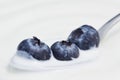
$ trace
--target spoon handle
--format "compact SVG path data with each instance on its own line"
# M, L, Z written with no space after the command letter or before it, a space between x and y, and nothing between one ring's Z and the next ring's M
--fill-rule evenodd
M107 34L109 30L116 24L120 21L120 13L118 14L114 17L108 21L98 30L100 38L101 39L103 39L106 34L106 32Z

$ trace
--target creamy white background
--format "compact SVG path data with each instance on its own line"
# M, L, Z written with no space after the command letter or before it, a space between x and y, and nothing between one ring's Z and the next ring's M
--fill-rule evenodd
M88 24L94 26L94 28L98 29L108 20L117 14L120 13L120 1L118 0L65 0L0 0L0 52L0 80L64 80L66 79L73 80L119 80L120 78L120 43L119 45L120 37L120 23L114 26L114 28L107 34L105 38L101 43L99 47L99 51L100 55L99 59L90 63L88 63L82 64L73 68L66 69L62 70L49 71L39 72L30 72L15 70L7 67L12 56L15 54L17 46L21 40L34 36L35 36L39 37L42 41L46 42L50 47L52 45L51 44L57 40L61 40L66 39L70 32L74 29L84 24Z

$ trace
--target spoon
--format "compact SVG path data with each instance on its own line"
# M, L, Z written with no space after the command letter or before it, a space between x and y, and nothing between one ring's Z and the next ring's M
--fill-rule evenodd
M51 59L47 61L39 61L33 58L30 59L28 58L23 57L17 54L18 53L22 53L19 51L16 52L16 53L12 58L9 65L11 67L22 70L35 71L51 70L60 69L64 69L66 66L67 68L74 65L78 65L84 63L90 62L93 61L99 57L98 52L98 48L93 48L93 49L85 51L82 50L80 53L81 53L79 58L75 59L71 61L61 61L57 60L52 56L51 55ZM100 37L100 41L103 40L103 39L105 36L109 31L110 29L111 31L112 27L120 21L120 13L118 14L114 17L105 23L98 31ZM23 52L21 52L26 54L28 53Z

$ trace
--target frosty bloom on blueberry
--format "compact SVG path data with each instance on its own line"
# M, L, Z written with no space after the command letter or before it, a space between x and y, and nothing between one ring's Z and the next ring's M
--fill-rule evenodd
M39 60L46 60L50 59L51 55L51 51L49 47L43 42L38 39L37 37L33 37L33 38L26 39L21 42L18 46L17 50L20 51L22 51L23 53L19 53L17 53L22 55L25 56L26 54L25 55L24 52L27 53L30 57L31 56L36 59Z
M96 29L95 30L92 26L86 25L85 25L81 26L82 27L75 29L77 30L72 31L68 38L68 42L69 41L76 44L80 49L84 50L88 50L93 47L95 46L98 47L99 43L100 40L99 35Z
M78 58L79 56L79 51L78 47L74 44L70 42L66 41L58 41L54 43L51 47L51 49L53 53L53 55L56 59L64 61L72 60L74 58Z

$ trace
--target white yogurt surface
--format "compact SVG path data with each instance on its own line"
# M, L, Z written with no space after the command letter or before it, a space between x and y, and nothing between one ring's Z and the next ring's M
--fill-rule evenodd
M68 80L103 80L120 80L120 46L119 42L120 40L120 23L114 26L114 28L107 34L105 38L101 43L98 49L92 51L92 50L88 52L81 52L79 58L74 60L75 61L64 62L58 61L53 58L49 59L51 60L43 63L35 60L33 61L29 61L19 57L14 57L16 53L16 50L18 45L23 39L30 38L33 36L37 36L39 38L44 42L50 46L55 42L60 40L64 40L68 37L72 30L73 30L85 24L91 25L95 28L98 29L107 21L117 14L120 13L120 1L118 0L99 0L101 1L93 0L88 1L86 0L32 0L34 1L28 0L22 0L18 1L12 0L0 0L0 28L1 26L0 33L0 80ZM22 69L24 68L25 70L16 69L12 67L9 66L11 59L14 60L13 63L18 65L13 67L18 67ZM32 71L34 67L35 71ZM24 66L19 66L19 65L23 65ZM18 59L16 60L13 59Z

